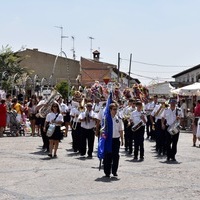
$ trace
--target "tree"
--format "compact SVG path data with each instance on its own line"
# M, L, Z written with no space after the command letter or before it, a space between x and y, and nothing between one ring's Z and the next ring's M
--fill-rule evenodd
M20 66L20 62L24 59L17 55L18 52L13 52L11 48L8 45L5 47L2 46L2 48L0 51L0 84L1 88L7 91L11 89L13 81L15 83L17 79L19 79L23 73L27 73L27 70L21 67ZM14 79L16 80L13 80Z
M71 97L71 89L67 81L63 81L59 83L56 85L56 90L61 94L64 99L68 99L68 93ZM69 94L68 92L69 89Z

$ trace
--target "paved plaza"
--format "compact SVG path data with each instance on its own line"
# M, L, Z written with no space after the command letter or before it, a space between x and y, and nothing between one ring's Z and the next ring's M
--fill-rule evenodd
M133 157L126 154L122 146L121 151L120 164L117 178L113 177L109 178L104 177L103 170L99 171L98 168L99 162L96 156L96 149L97 143L95 143L95 148L94 157L91 159L84 158L73 152L71 148L71 134L63 140L58 150L58 158L54 159L49 159L47 155L41 151L41 137L8 137L0 138L0 200L20 199L29 200L49 200L53 199L64 200L91 200L106 199L111 200L142 199L146 200L151 199L187 199L191 200L196 199L200 199L200 148L196 147L192 147L192 134L185 132L180 135L178 146L177 162L166 162L166 158L157 156L154 149L155 142L145 140L145 158L143 162L133 162Z

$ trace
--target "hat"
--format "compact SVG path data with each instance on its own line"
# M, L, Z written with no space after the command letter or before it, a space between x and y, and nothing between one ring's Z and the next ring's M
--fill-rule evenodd
M163 103L167 102L166 101L166 99L162 98L160 98L159 97L158 102Z
M88 106L92 107L92 103L89 102L85 105Z
M174 99L170 99L169 103L171 104L172 103L176 103L178 102Z

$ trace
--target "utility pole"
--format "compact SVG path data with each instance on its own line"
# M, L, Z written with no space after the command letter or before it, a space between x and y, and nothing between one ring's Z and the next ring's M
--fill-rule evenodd
M73 48L71 50L73 53L73 58L75 61L76 57L75 52L75 48L74 44L75 40L74 36L71 36L71 37L73 41Z
M118 75L117 80L119 84L120 69L120 53L118 53Z
M90 58L92 58L92 50L93 52L92 45L92 40L94 40L94 38L90 36L89 35L90 43Z
M61 26L55 26L55 27L60 29L61 31L61 46L60 53L61 51L62 52L62 46L62 42L63 38L68 38L68 36L63 36L63 27ZM61 55L62 57L62 55L63 54L61 52Z
M130 87L130 76L131 70L132 58L132 54L131 52L130 57L129 69L128 76L129 74L128 81L128 87Z

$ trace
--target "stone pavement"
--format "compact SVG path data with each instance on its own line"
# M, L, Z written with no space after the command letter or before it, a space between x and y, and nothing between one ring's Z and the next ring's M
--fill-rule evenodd
M107 199L111 200L142 199L146 200L169 199L200 199L200 148L196 147L192 147L192 134L184 132L180 136L178 146L178 152L176 157L179 162L166 162L166 158L162 157L157 157L153 147L155 143L145 140L145 160L142 162L133 162L132 156L127 156L122 146L121 151L120 164L117 178L112 177L108 178L104 177L103 170L99 171L98 168L99 162L95 151L93 159L82 158L71 150L71 135L64 139L60 145L57 159L49 159L47 155L41 151L41 146L42 142L40 137L8 137L0 138L0 200L20 199L29 200L50 200L54 199L63 200L90 200Z

